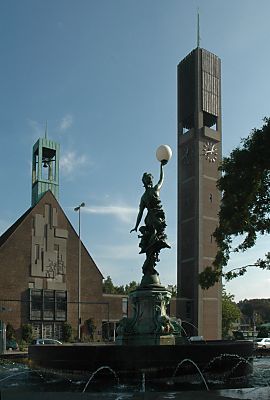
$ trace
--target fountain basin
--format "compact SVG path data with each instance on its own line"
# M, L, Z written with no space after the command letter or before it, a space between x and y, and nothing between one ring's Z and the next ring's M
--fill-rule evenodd
M211 372L216 370L220 373L223 369L229 371L236 366L236 362L242 361L240 374L246 375L248 370L250 371L250 363L253 353L253 343L248 341L209 341L195 342L176 345L143 345L139 346L110 344L108 345L96 344L83 344L56 346L49 345L35 346L29 346L29 358L34 366L71 371L94 371L103 366L108 366L114 370L119 376L132 376L147 372L148 377L156 378L163 377L171 377L178 365L183 360L188 359L197 364L199 368L204 369L209 366ZM187 373L188 366L186 366L185 373ZM193 365L190 363L189 368Z

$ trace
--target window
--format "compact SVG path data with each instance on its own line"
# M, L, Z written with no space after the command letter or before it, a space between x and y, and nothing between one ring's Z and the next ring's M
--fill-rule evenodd
M62 321L66 321L67 317L67 291L61 291L38 289L40 290L30 288L30 320Z
M59 321L65 321L67 318L67 293L62 291L56 291L55 294L55 319Z
M42 297L42 290L36 290L30 289L30 319L33 320L40 320L42 317L42 302L43 304Z
M53 320L54 318L54 291L52 290L44 290L44 295L43 314L43 319L46 320Z

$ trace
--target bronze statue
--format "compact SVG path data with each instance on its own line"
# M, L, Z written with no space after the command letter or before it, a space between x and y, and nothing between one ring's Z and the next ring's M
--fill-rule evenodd
M159 197L159 193L164 180L164 173L163 168L167 161L162 160L160 164L160 177L158 183L153 187L153 176L148 173L143 173L142 181L145 188L145 191L141 198L138 214L135 227L130 232L137 231L139 226L145 209L147 209L147 214L144 221L145 225L139 228L140 234L138 237L141 239L139 245L141 249L140 253L146 253L146 258L142 269L144 275L159 275L155 268L156 263L159 262L159 253L162 248L170 248L170 245L166 241L167 237L165 233L166 224L165 219L165 215Z

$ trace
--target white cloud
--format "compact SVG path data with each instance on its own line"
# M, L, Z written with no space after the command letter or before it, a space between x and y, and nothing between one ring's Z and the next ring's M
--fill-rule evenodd
M73 116L71 114L67 114L61 119L59 127L60 131L62 131L63 132L71 127L73 123Z
M65 153L60 157L60 165L61 173L65 176L71 176L80 166L80 170L82 166L86 166L89 162L88 158L84 155L79 155L74 151L69 151Z
M96 246L94 250L95 256L97 258L102 261L103 259L118 260L135 260L139 258L140 260L140 255L139 257L138 253L134 247L134 245L119 245L121 246L113 245L108 245L104 246Z
M84 211L89 213L96 214L111 215L124 222L130 223L134 220L136 215L139 209L135 208L121 205L107 205L105 206L98 206L86 207L85 206Z

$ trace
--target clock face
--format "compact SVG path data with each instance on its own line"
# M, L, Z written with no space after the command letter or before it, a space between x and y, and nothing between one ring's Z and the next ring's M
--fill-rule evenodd
M203 146L203 155L206 157L204 158L210 162L214 162L217 160L218 154L217 146L215 143L211 142L206 142Z

